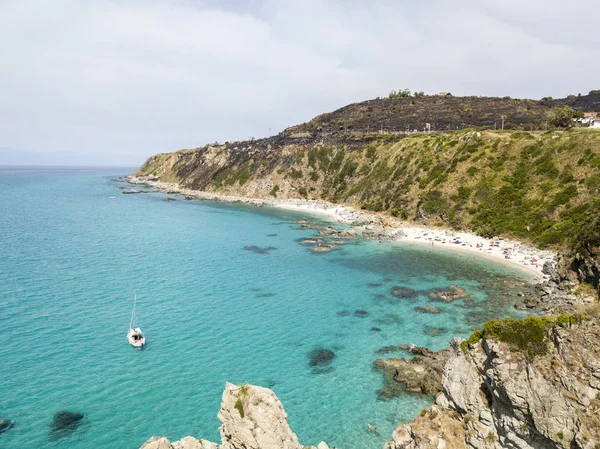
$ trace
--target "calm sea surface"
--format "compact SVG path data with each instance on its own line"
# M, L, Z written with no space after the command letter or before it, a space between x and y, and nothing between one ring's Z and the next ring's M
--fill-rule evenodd
M125 169L50 169L0 168L0 415L16 420L15 427L0 436L0 448L136 449L152 435L167 435L172 441L189 434L219 442L217 414L225 381L272 387L288 412L290 425L304 444L316 444L321 440L346 449L380 448L400 422L413 419L432 399L408 393L387 401L377 395L384 382L372 365L381 346L409 343L440 349L455 335L465 336L489 318L514 314L507 294L524 275L489 262L425 248L367 242L344 245L338 252L315 254L298 242L316 231L294 229L301 214L265 208L254 208L184 200L165 202L163 194L122 195L123 183L116 178L132 171ZM134 294L138 297L138 318L149 342L145 351L135 351L125 340ZM58 436L49 430L55 411L68 410L86 414L82 425L73 433ZM442 304L427 299L426 290L461 285L471 294L473 300ZM329 349L336 354L330 366L309 367L310 353L316 349ZM396 284L423 292L413 299L397 299L389 293ZM436 316L413 311L416 306L434 305L444 310ZM368 423L379 427L380 437L366 431ZM246 251L245 245L274 250Z

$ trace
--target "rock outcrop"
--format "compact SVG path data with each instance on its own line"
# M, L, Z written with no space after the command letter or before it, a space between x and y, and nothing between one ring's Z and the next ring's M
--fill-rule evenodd
M436 352L429 351L427 348L421 348L415 347L415 351L411 350L411 347L402 346L398 347L411 353L417 353L422 355L409 359L401 358L379 359L374 362L375 367L383 370L384 378L384 386L379 392L379 397L383 399L392 397L402 390L433 395L437 394L442 388L442 376L444 372L444 368L453 351L449 348Z
M453 448L499 449L504 448L535 449L575 448L588 449L600 448L600 346L600 327L596 317L571 327L554 326L548 333L548 352L530 359L522 352L498 341L484 340L471 346L464 352L459 345L453 345L453 352L444 369L441 392L436 396L436 403L413 422L399 427L394 431L392 440L386 444L385 449Z
M220 445L216 443L198 439L188 436L178 441L171 443L166 437L154 436L142 445L141 449L303 449L307 447L299 443L297 436L292 431L287 422L287 415L280 401L271 389L250 385L237 386L228 382L223 394L221 407L218 416L222 423L220 431L222 441ZM316 448L311 446L311 449L329 449L326 443L322 442Z

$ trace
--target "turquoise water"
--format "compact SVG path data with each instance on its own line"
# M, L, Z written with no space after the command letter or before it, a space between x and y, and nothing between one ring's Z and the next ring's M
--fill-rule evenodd
M452 255L426 248L363 242L326 254L315 254L298 242L315 231L295 229L299 213L194 201L165 202L162 194L122 195L117 177L131 170L33 169L0 169L0 415L17 420L14 428L0 436L0 448L13 449L26 447L80 449L94 447L136 449L151 435L166 435L173 441L189 434L219 442L217 414L225 382L260 384L272 388L283 402L291 426L303 444L315 444L322 440L345 449L380 448L401 421L411 420L431 399L410 393L384 402L376 394L383 385L381 375L371 368L381 346L409 343L440 349L455 335L466 335L486 319L511 314L511 298L504 295L523 274L464 255ZM412 299L398 299L389 294L395 284L423 291L453 283L465 287L474 300L448 304L432 303L424 294ZM63 409L86 414L82 427L58 440L49 432L53 414ZM125 340L134 293L138 296L138 317L150 343L144 351L133 350ZM336 352L331 365L317 370L309 366L310 351L323 348ZM445 311L439 315L418 314L412 309L418 305L435 305ZM262 254L242 249L249 245L277 248ZM380 437L366 431L368 423L379 427ZM357 310L365 310L368 316L355 316Z

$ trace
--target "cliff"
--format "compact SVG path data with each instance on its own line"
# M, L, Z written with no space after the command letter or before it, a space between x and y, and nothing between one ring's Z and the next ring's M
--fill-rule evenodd
M445 365L441 388L434 405L413 422L397 428L385 449L469 448L486 449L514 448L527 449L581 448L590 449L600 447L600 331L596 311L582 317L564 316L555 320L534 318L519 322L509 322L506 326L517 326L515 334L505 331L470 344L453 342L453 353ZM518 333L524 333L527 345L520 345Z
M272 391L266 388L250 385L237 386L227 382L223 395L221 407L218 416L222 423L220 430L222 442L218 444L188 436L178 441L171 443L167 438L157 436L150 438L140 449L306 449L307 447L300 444L297 437L291 430L287 422L287 416L280 401ZM329 449L325 443L321 442L318 446L310 449Z

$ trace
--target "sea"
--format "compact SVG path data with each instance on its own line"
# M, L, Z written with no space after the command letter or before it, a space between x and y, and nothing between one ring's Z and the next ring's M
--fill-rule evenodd
M381 372L372 365L377 358L410 356L401 350L380 354L381 347L412 344L436 350L446 347L454 336L465 337L489 319L519 315L513 308L515 293L532 280L526 274L471 255L406 244L351 240L328 253L316 253L301 240L315 236L317 229L300 228L303 217L312 225L343 227L319 217L280 209L191 200L156 192L123 195L124 179L134 168L0 167L0 417L14 419L14 427L0 435L0 449L77 449L137 449L153 435L163 435L174 441L188 435L220 443L218 414L225 382L254 384L271 388L283 403L291 427L304 445L316 445L322 440L337 448L354 449L381 448L400 423L410 421L431 404L432 397L402 391L386 392ZM147 338L147 347L140 352L127 344L126 336L135 295L138 321ZM429 294L454 284L467 290L469 298L448 303L432 301ZM85 415L74 430L52 430L53 416L62 410ZM430 314L414 310L420 306L436 306L442 313ZM394 287L410 289L409 297L393 296ZM329 354L330 360L315 360L315 354ZM367 430L368 424L378 428L379 434Z

